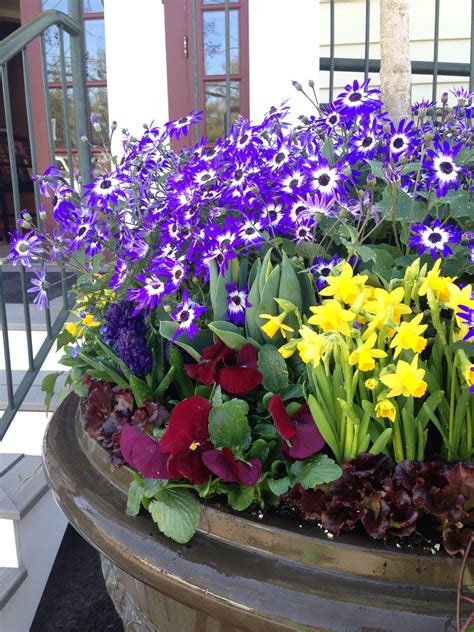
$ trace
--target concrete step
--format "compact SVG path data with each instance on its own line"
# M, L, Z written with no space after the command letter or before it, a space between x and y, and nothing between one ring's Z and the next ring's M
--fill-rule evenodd
M0 519L20 519L24 517L46 492L48 488L45 476L41 457L21 454L1 454L0 467L4 466L0 471L0 490L3 496L3 505L0 498ZM18 513L14 515L14 507Z
M21 406L20 410L24 411L41 412L46 412L46 407L44 401L45 394L41 389L43 379L53 371L48 370L40 370L35 380ZM8 401L6 379L6 372L0 369L0 410L4 410L7 406ZM63 370L64 374L59 377L56 382L55 393L59 393L62 388L67 377L66 367L62 367L58 370ZM14 391L24 376L24 371L12 370L13 387ZM50 406L50 410L54 410L57 405L57 397L54 396Z
M0 568L0 612L4 608L11 598L22 584L27 577L27 570L23 567L18 568Z

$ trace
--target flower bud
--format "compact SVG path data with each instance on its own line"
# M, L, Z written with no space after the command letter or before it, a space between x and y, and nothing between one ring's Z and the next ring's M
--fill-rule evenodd
M301 91L302 93L303 89L302 86L300 82L296 81L293 80L292 83L293 87L298 91Z
M26 229L30 229L31 227L31 223L27 221L23 220L20 220L19 223L20 227Z
M115 130L117 127L117 121L113 120L115 121L112 121L111 126L111 130Z
M22 218L26 221L31 223L32 217L29 212L25 211L22 211Z
M88 142L88 137L84 134L80 136L80 141L83 142Z
M448 101L449 96L447 92L443 92L440 99L442 104L445 105L449 102Z
M350 177L352 174L352 170L350 166L349 165L345 165L342 170L343 175L347 176L345 177Z
M308 84L310 88L314 88L315 84L314 80L310 79L308 82Z
M47 215L46 211L42 210L38 212L39 219L42 221L45 221L47 217Z
M432 132L426 132L424 135L423 139L426 144L430 144L434 137L434 136Z
M390 123L386 122L385 122L383 126L383 131L385 134L389 134L391 132L391 128Z
M376 183L376 177L373 173L369 173L367 176L366 182L367 184L367 188L371 191L373 191L375 189Z

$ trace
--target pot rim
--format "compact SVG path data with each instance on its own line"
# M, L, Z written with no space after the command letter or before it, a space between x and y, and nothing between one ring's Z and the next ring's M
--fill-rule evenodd
M118 469L111 465L108 453L84 432L81 421L79 399L70 395L59 407L49 423L44 442L44 461L47 478L58 503L72 524L90 543L115 564L137 579L183 603L228 620L230 610L243 629L247 629L248 620L265 622L265 630L334 629L330 627L313 628L315 603L322 618L326 607L329 619L334 619L334 594L369 613L373 609L396 607L400 624L404 617L424 615L432 620L427 630L436 630L441 615L453 612L460 561L446 556L431 556L387 550L374 543L361 545L348 542L349 535L336 541L306 533L310 529L284 524L280 518L259 520L238 516L204 505L198 533L189 545L179 545L162 535L148 516L129 517L125 514L127 477L134 476L129 468ZM301 629L292 617L305 611L306 623ZM295 593L298 598L294 614L284 601L295 600Z

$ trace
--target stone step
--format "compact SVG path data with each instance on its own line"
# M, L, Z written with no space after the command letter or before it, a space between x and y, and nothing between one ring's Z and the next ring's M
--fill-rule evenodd
M48 370L41 370L36 377L33 384L30 388L20 408L21 411L42 412L46 412L46 407L44 401L45 394L41 389L43 379L53 371ZM5 410L8 403L6 379L6 372L0 369L0 410ZM67 377L66 367L62 367L58 370L65 370L64 374L58 377L54 393L58 393L62 388ZM23 378L25 373L19 370L12 371L13 388L15 389ZM57 405L56 396L54 396L49 409L54 410Z
M0 461L0 503L0 519L20 519L24 517L46 492L48 488L45 476L41 457L18 454L0 454Z
M27 577L27 571L23 566L18 568L0 568L0 610L2 610Z

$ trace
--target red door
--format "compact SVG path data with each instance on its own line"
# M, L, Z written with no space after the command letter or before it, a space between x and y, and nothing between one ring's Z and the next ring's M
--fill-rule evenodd
M229 0L228 38L229 51L227 56L226 37L226 20L225 3L217 0L165 0L165 18L169 107L171 120L183 117L192 110L202 110L204 114L203 121L194 131L193 144L205 135L210 145L226 133L226 83L227 59L230 59L230 122L234 122L239 114L249 117L249 65L248 42L248 0ZM184 145L190 141L185 138L178 145Z

